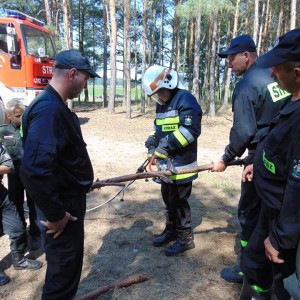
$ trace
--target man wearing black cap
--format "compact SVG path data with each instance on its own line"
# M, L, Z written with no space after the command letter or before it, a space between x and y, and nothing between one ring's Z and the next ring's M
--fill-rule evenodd
M248 156L245 165L251 164L255 153L256 144L259 139L267 129L269 124L273 117L279 110L288 93L281 89L271 76L271 69L262 69L257 67L256 62L257 59L256 46L252 38L248 35L242 35L232 39L228 49L218 54L222 58L226 58L234 74L238 76L243 76L239 81L235 87L232 98L232 109L234 116L233 125L230 132L229 143L225 148L222 158L214 161L214 167L212 171L221 172L225 170L228 163L237 157L242 156L245 151L248 150ZM261 205L261 202L255 190L254 184L250 182L241 183L241 194L238 207L238 216L241 227L240 239L241 243L241 255L249 240L258 218ZM221 277L230 282L243 283L243 274L240 268L240 264L238 263L233 268L227 267L221 270Z
M59 53L55 58L53 76L50 82L45 89L29 106L25 111L22 118L22 130L24 154L20 171L20 175L26 189L32 197L36 205L38 223L43 239L43 244L46 255L47 267L45 282L43 288L42 299L73 299L76 293L80 279L83 260L84 236L84 228L83 224L86 205L86 195L93 181L93 170L82 135L78 118L74 113L69 110L66 104L67 99L78 97L90 77L99 77L92 69L88 59L77 50L67 50Z
M299 120L300 112L300 29L295 29L282 36L276 46L258 60L258 65L265 68L272 67L273 75L282 87L291 93L290 98L272 121L266 137L259 142L254 163L246 168L243 174L243 180L254 180L257 191L262 201L262 208L258 223L251 237L243 255L241 263L245 275L243 288L240 296L240 300L255 299L269 299L264 292L270 290L273 282L277 300L289 300L290 296L284 287L283 280L295 272L296 251L300 236L300 203L299 199L300 191L300 124ZM269 260L269 265L265 262Z

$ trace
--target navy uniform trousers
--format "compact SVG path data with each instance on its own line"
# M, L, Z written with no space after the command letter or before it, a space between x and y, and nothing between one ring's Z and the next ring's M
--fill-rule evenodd
M263 205L262 206L257 225L251 236L247 246L244 251L241 263L242 270L249 284L258 286L264 290L268 290L271 289L274 277L274 290L278 299L283 300L290 300L290 296L283 286L283 279L291 275L295 270L295 265L296 249L290 249L288 250L280 249L280 257L286 261L282 264L277 264L273 263L266 257L265 252L264 241L269 235L269 229L273 219L275 217L271 211Z
M245 182L241 182L241 194L238 206L238 218L240 223L241 229L240 237L241 241L248 242L252 233L254 230L258 220L261 207L261 200L258 195L253 181L247 181ZM252 164L252 160L250 161L246 160L245 165L245 169L247 165Z
M9 199L7 195L3 201L0 201L0 211L1 225L2 223L4 233L9 236L10 244L10 250L15 253L21 253L23 254L27 245L27 239L26 232L19 215L15 206Z
M24 193L25 189L22 181L19 175L19 170L20 164L14 162L15 168L15 172L8 174L8 182L9 198L16 206L19 213L21 219L26 229L26 225L24 214ZM26 192L27 203L29 210L29 221L30 225L29 230L29 234L32 236L40 236L40 231L36 223L36 214L34 202L28 193Z
M64 205L65 211L70 213L73 216L77 217L77 221L69 221L63 232L58 238L54 239L52 234L46 234L47 228L38 222L42 237L43 244L47 262L47 270L45 279L45 283L43 287L42 300L66 300L73 299L77 291L80 279L83 261L84 237L84 219L86 207L86 195L67 196L61 195L66 198L61 200ZM38 221L42 220L46 221L45 217L39 208L36 206L37 217Z
M161 186L161 191L165 207L166 220L169 222L173 222L176 226L176 229L180 230L191 229L191 211L190 206L188 202L188 198L190 197L192 189L192 182L187 183L183 184L169 184L162 181Z

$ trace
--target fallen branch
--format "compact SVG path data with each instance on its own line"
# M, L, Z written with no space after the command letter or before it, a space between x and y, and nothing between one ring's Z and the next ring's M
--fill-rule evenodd
M104 183L106 182L101 182L102 186L102 187L107 186L123 186L124 188L125 184L125 183L110 182ZM97 180L96 182L98 182Z
M168 170L164 171L146 172L141 173L137 173L111 178L103 180L99 180L97 179L92 185L90 189L90 191L95 190L93 189L104 187L102 186L114 185L117 183L125 182L133 180L136 180L156 177L160 177L165 178L175 174ZM176 174L198 173L199 172L210 170L213 168L213 164L209 164L205 165L198 166L191 168L182 170L178 170ZM229 166L243 165L245 161L244 159L236 159L226 165Z
M143 282L149 280L149 276L146 274L137 274L139 275L134 275L124 280L118 282L114 284L110 284L97 289L85 295L79 297L74 300L91 300L109 291L110 289L127 287L137 283Z

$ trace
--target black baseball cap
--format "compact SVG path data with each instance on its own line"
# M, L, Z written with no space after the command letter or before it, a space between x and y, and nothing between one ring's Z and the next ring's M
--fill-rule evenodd
M91 78L97 77L101 77L94 71L93 71L88 58L85 56L79 51L74 49L69 49L71 50L65 50L58 53L55 57L54 68L61 69L70 69L75 68L79 70L83 70L87 71L90 75Z
M275 47L265 54L258 58L257 62L258 66L263 68L267 68L275 66L288 61L296 61L300 62L300 28L297 28L288 32L280 37L278 42Z
M229 55L230 55L247 51L250 52L255 52L256 50L256 46L253 40L250 35L244 34L246 35L241 35L237 37L232 39L230 45L228 49L224 51L222 51L217 55L221 58L225 58Z

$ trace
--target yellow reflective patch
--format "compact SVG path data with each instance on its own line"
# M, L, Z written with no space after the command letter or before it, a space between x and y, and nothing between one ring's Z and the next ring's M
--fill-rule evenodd
M267 87L269 91L273 102L276 102L285 98L291 94L285 90L281 89L278 83L276 82L274 82L270 84Z
M165 132L174 131L178 129L178 125L176 124L172 125L162 125L162 132Z
M167 155L165 155L159 152L155 151L154 150L154 155L160 158L165 159L167 158Z
M186 174L171 175L170 178L172 180L180 180L188 178L193 176L198 173L188 173Z
M176 138L183 147L184 147L188 145L188 141L186 139L178 129L177 131L173 133Z
M179 116L175 117L171 117L163 119L156 119L156 125L160 125L161 127L161 125L170 124L179 124Z

